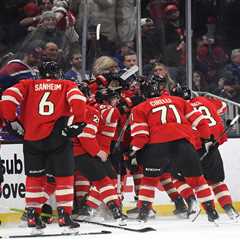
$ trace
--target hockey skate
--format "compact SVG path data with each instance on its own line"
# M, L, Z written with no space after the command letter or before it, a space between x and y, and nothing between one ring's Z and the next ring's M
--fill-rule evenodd
M82 206L78 209L78 213L76 214L75 215L75 219L82 220L89 220L95 218L97 213L96 214L96 209L94 209L88 206L88 205L84 205Z
M46 227L45 222L44 224L39 214L37 213L36 213L35 209L30 207L31 208L26 208L26 210L27 214L26 212L27 223L28 227L33 228L35 228L39 230L44 228Z
M131 209L130 209L126 211L127 215L127 216L135 218L137 218L137 217L139 213L139 209L136 207ZM149 213L149 217L147 218L151 219L155 218L156 214L156 211L152 208L151 208Z
M46 204L45 203L42 207L42 215L43 213L42 217L42 221L47 224L49 224L53 223L52 211L52 207L50 205ZM50 216L47 216L48 215Z
M139 213L137 219L140 221L146 222L149 218L149 216L151 208L151 202L143 201L142 204L141 208L139 209Z
M175 207L175 211L174 209L173 214L182 219L184 218L185 220L188 216L188 209L182 197L180 196L174 201Z
M111 201L107 203L107 207L108 207L114 219L117 220L118 224L122 226L126 225L126 220L125 222L126 218L124 214L123 216L123 213L122 213L120 208L113 202L115 201Z
M187 218L189 218L193 223L196 220L199 215L201 211L201 210L200 206L198 202L194 196L191 196L193 197L189 197L186 201L188 206L187 214Z
M74 229L80 227L80 224L72 220L71 216L69 216L71 215L65 212L63 207L59 207L57 208L58 214L58 223L60 227L69 227L70 229Z
M223 208L225 212L230 219L231 220L236 221L234 222L239 222L239 215L238 213L231 204L226 204Z
M210 222L214 222L216 226L218 226L218 222L217 221L219 218L219 216L211 201L206 201L208 202L203 203L203 205L205 209L206 213L208 217L208 221Z

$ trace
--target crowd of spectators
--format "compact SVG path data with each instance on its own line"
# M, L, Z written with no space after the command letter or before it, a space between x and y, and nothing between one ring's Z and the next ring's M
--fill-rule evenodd
M97 77L93 74L93 65L97 58L104 56L110 56L117 62L119 71L126 68L129 63L131 67L137 65L136 44L136 22L137 16L135 0L88 0L88 27L86 57L86 69L82 70L82 56L81 52L84 6L85 0L5 0L1 2L0 25L0 87L4 89L18 81L18 75L14 75L16 60L31 70L31 74L37 77L37 67L39 61L57 61L61 67L64 78L71 79L78 82L93 80ZM193 14L196 13L193 18L193 91L205 91L228 98L240 103L240 44L238 49L236 45L236 40L229 40L224 33L230 33L231 26L226 27L227 23L221 27L222 23L218 14L219 7L217 1L198 1L193 2ZM184 18L185 20L184 1L178 0L142 0L142 17L141 21L142 37L143 75L147 78L154 74L154 63L163 63L168 69L169 76L174 83L187 84L185 69L186 62L185 27ZM238 1L222 1L225 5L219 6L224 9L231 24L231 13L240 7ZM96 28L100 23L100 39L96 38ZM6 78L9 66L12 72ZM39 47L43 53L39 56ZM201 18L197 18L201 13Z

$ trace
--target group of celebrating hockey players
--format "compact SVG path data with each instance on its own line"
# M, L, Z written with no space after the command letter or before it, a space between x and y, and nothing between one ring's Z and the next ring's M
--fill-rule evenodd
M154 74L149 78L144 78L131 74L126 78L115 75L111 72L97 76L94 82L82 82L77 84L69 80L60 79L58 65L54 62L44 62L39 69L41 78L36 80L25 79L8 88L3 92L0 104L0 116L4 124L8 124L15 132L23 137L23 147L26 181L26 219L29 227L44 228L46 223L51 223L51 207L48 215L41 215L45 210L49 196L54 193L56 200L59 226L79 227L79 223L73 220L72 213L77 217L86 216L91 217L94 211L103 205L113 218L120 222L128 218L122 211L124 180L127 173L132 174L134 181L134 186L137 202L137 220L146 221L154 213L153 206L155 190L160 183L176 207L174 214L184 216L188 218L197 216L200 212L199 202L205 211L210 222L217 220L219 216L215 208L213 192L220 205L231 219L235 219L239 216L232 204L232 200L227 186L224 182L224 168L218 146L226 141L228 137L224 133L224 126L220 116L226 108L223 102L205 97L193 97L191 91L186 87L169 81L166 68L163 64L155 64L155 70L163 71L164 75ZM125 76L132 70L125 71Z

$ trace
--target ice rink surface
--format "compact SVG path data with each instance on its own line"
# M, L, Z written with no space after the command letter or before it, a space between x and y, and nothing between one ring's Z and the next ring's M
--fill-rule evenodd
M44 240L57 239L65 240L69 239L98 240L178 240L182 239L187 240L240 240L240 222L238 223L230 221L223 213L220 218L218 227L213 224L208 222L206 215L200 215L197 220L193 223L188 220L177 219L176 217L158 217L145 223L140 223L133 220L128 221L127 227L132 228L152 227L156 229L156 232L138 233L117 229L99 226L90 224L82 223L79 229L79 233L88 233L102 231L102 230L111 231L111 234L95 235L65 236L28 238L26 239ZM18 224L9 224L0 226L0 236L5 237L12 235L17 235L28 234L31 230L26 227L19 227ZM63 230L56 225L58 224L51 224L44 229L44 233L59 233ZM105 221L104 223L114 224L113 222Z

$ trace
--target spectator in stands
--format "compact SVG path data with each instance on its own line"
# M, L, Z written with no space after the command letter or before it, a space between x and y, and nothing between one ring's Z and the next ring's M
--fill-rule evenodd
M142 20L141 18L142 36L142 46L143 62L146 63L147 63L153 59L158 59L162 56L163 48L162 50L163 46L162 35L158 28L156 28L152 19L148 18L143 18Z
M135 52L131 50L125 53L123 63L125 67L125 69L129 69L134 66L137 66L137 56L136 52Z
M118 79L116 75L117 74L119 70L117 62L112 58L108 56L102 56L98 58L97 58L93 66L93 72L92 72L95 78L96 79L92 82L91 82L89 86L92 93L95 94L98 89L109 87L109 85L113 86L114 84L114 87L119 86L119 82L117 81Z
M92 21L93 25L101 24L102 32L109 40L114 42L119 41L125 43L133 40L135 36L136 24L135 25L136 17L135 4L133 0L119 0L115 1L103 0L96 0L90 1L89 8L89 19ZM79 13L78 19L80 23L80 30L81 28L83 14L81 14L83 7L84 1L81 1L81 3L79 6Z
M20 25L28 28L28 31L33 31L42 20L42 13L46 11L51 11L53 6L53 0L41 0L39 4L39 5L31 1L24 6L23 9L25 16L20 22Z
M75 51L71 54L70 59L71 69L64 74L64 79L72 80L78 84L79 84L84 80L89 80L89 75L83 76L82 75L82 57L80 53Z
M23 8L23 11L25 16L24 17L20 22L19 24L22 26L27 28L27 31L31 31L35 30L38 24L41 20L40 8L39 7L36 3L32 2L28 2Z
M181 64L185 64L185 49L184 34L184 30L181 21L180 16L180 12L178 8L175 4L169 4L164 8L165 24L165 43L166 47L164 57L165 57L165 61L168 66L175 67Z
M124 56L130 49L128 45L126 44L122 45L121 43L117 48L117 49L114 55L113 56L113 57L118 63L120 69L123 69L125 67L123 62L124 60Z
M43 60L47 62L47 61L51 61L58 62L59 51L58 46L58 45L52 42L47 42L44 47L43 52Z
M219 74L219 77L217 83L217 87L216 85L212 85L212 87L210 84L209 91L216 95L221 96L223 94L224 90L224 82L227 81L232 81L233 77L231 72L227 72L227 71L225 72L221 72L223 73Z
M37 66L38 66L42 57L42 49L39 45L38 46L39 42L34 42L26 48L24 50L24 55L22 59L14 59L9 62L0 69L0 85L1 91L2 91L11 86L17 83L22 79L34 79L38 78L36 69L33 68Z
M205 75L199 71L194 71L193 74L192 85L192 89L195 91L207 91L208 89L208 84L206 80Z
M175 84L174 80L171 77L169 73L168 69L164 64L160 63L155 63L152 70L152 76L150 77L150 81L152 80L160 82L161 87L160 88L161 90L165 90L165 89L169 90L172 89Z
M70 9L69 2L67 1L59 0L55 0L54 3L54 5L52 9L56 16L57 25L57 29L58 29L64 32L66 37L70 43L77 43L79 39L78 33L76 31L74 27L76 22L76 19Z
M231 63L227 65L226 64L225 71L228 71L232 73L234 77L233 82L235 84L236 84L240 85L240 49L234 49L233 51L232 49L231 58Z
M220 96L221 96L228 99L232 100L232 101L240 103L240 85L235 85L230 81L226 80L225 82L224 80L224 84L223 89L220 94Z
M56 23L57 25L55 13L51 11L47 11L42 14L42 20L40 25L33 31L27 36L22 46L23 50L28 44L34 40L39 39L43 41L44 43L51 42L57 44L59 48L64 50L65 45L66 41L64 33L56 28Z

